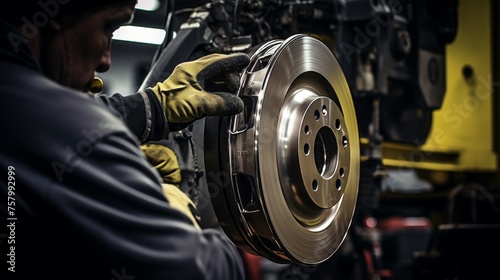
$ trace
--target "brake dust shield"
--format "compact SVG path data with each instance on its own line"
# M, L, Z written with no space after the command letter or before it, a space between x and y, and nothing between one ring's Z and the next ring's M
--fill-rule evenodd
M332 256L342 243L346 235L354 213L358 189L359 175L359 139L353 102L345 77L334 55L322 42L308 35L298 34L283 40L275 40L262 45L251 57L251 62L242 77L242 85L238 94L245 101L245 111L235 116L207 120L205 129L206 169L217 176L209 176L207 180L213 208L222 228L238 247L278 263L319 264Z

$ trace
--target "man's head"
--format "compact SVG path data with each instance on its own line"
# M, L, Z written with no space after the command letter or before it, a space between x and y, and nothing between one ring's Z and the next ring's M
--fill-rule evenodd
M112 33L122 25L131 21L137 0L29 0L14 4L9 14L9 9L4 9L0 12L2 17L18 27L21 34L31 48L38 59L45 75L59 83L79 90L86 91L88 86L93 77L95 72L104 72L108 70L111 64L110 55Z
M36 21L40 23L49 18L56 19L71 14L82 14L89 11L117 3L134 2L133 0L73 0L19 0L10 2L9 5L0 11L0 17L7 20L17 22L23 22L22 18L24 17L29 20Z

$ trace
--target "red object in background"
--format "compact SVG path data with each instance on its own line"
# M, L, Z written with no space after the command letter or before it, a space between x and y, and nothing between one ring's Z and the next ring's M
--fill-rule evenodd
M251 254L242 250L238 249L238 250L240 254L244 265L245 271L245 279L248 280L259 280L262 278L261 275L261 257L256 255Z
M386 218L379 221L379 228L383 230L392 230L413 229L427 229L431 228L431 224L428 218L422 217L389 217L391 218Z

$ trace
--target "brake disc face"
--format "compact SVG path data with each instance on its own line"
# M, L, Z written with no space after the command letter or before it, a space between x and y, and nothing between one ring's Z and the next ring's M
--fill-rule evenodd
M230 184L222 188L222 192L213 198L213 206L222 227L235 243L246 250L263 256L273 261L282 263L317 264L329 258L339 247L345 238L353 216L357 197L359 177L359 139L354 107L346 80L334 55L322 42L308 35L298 34L283 40L271 41L260 47L251 57L251 62L242 78L242 86L238 94L246 104L244 112L231 118L223 137L227 137L220 146L223 161L227 160Z

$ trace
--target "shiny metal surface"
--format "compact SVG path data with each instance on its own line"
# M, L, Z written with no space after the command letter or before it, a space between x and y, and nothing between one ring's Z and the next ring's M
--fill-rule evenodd
M243 78L239 96L245 100L246 110L231 119L228 138L231 181L239 211L240 230L252 244L254 250L278 262L293 262L303 264L317 264L329 258L339 247L345 238L353 216L357 197L359 177L359 139L354 108L349 89L342 71L335 57L325 45L311 36L300 34L284 40L277 40L269 42L256 51Z

